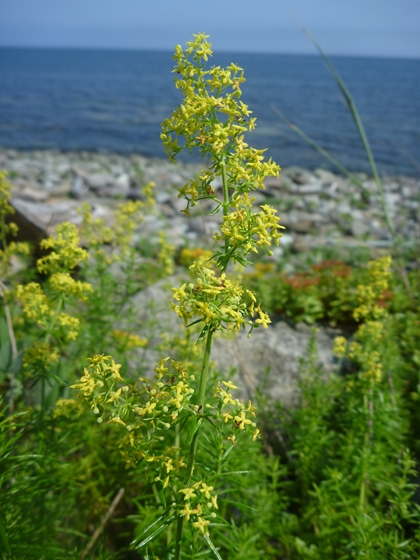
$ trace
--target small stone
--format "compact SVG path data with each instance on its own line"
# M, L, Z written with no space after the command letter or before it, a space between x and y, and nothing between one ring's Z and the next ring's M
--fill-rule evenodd
M115 180L113 175L101 173L96 174L87 176L87 180L89 187L93 190L97 190L102 189L106 187L114 185Z
M293 229L296 233L305 234L310 232L313 226L313 222L310 220L300 220L294 224Z
M350 227L352 235L356 237L364 236L365 235L369 232L369 226L363 221L359 219L354 219Z
M72 198L76 199L80 199L84 197L83 196L87 194L88 190L88 189L84 182L83 178L78 175L76 175L74 179L71 187L71 191L70 193Z
M386 192L384 195L385 201L390 210L394 212L396 205L400 203L401 199L400 194L392 192Z
M118 176L115 182L115 185L123 192L127 193L130 187L130 178L128 174L125 173Z
M69 181L65 181L58 184L53 187L50 193L51 196L58 197L65 197L69 195L71 195L72 185Z
M39 190L36 190L29 187L27 187L21 191L19 195L19 198L29 201L34 202L44 202L48 197L49 196L47 192Z
M401 193L403 197L408 199L412 196L411 189L409 186L403 186L401 190Z
M304 237L300 235L297 235L292 246L292 248L293 252L300 253L306 252L309 248L308 240Z
M170 202L171 198L170 194L168 192L162 191L164 192L158 192L155 197L157 205L158 204L165 204L169 202Z
M311 184L307 184L303 185L298 188L298 193L302 195L317 195L323 192L323 190L322 183L315 183Z

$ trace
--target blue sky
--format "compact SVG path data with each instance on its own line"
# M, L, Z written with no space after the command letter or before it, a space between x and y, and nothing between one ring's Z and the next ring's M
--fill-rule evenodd
M185 43L194 32L203 31L210 34L215 51L314 53L314 48L293 20L292 15L303 23L320 42L328 54L410 57L420 58L420 0L160 0L0 0L0 46L86 47L91 48L172 49L175 43Z

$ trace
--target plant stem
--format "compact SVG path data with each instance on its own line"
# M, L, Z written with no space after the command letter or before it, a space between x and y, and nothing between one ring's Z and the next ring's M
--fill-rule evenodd
M223 196L223 215L226 216L229 214L229 196L225 162L224 157L220 163L221 172L222 174ZM229 240L225 237L225 254L229 254ZM227 262L222 272L225 272L228 263Z
M368 425L365 433L363 454L362 463L361 488L360 486L360 510L363 511L365 506L366 490L366 456L367 450L370 444L369 439L369 420L368 397L367 393L363 393L363 405L364 415Z
M197 404L198 406L197 414L202 414L205 407L205 402L206 388L209 368L213 331L210 329L207 335L199 383L198 400ZM190 446L184 487L189 487L194 468L195 460L197 449L199 433L199 426L196 426L196 430L193 436ZM181 542L183 527L184 517L182 516L178 519L176 532L175 553L174 560L179 560L181 556Z

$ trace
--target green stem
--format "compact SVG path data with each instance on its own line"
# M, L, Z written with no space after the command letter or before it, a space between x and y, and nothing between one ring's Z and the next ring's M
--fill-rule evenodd
M57 303L56 310L55 308L53 319L50 324L46 330L45 342L49 342L49 340L52 334L57 323L58 317L63 307L64 301L64 296L60 296Z
M205 407L206 388L209 369L210 358L213 334L213 330L209 330L207 336L200 377L197 404L199 408L198 409L197 414L203 414ZM190 446L187 466L187 470L185 478L184 487L189 487L194 468L198 442L199 432L199 427L197 427L192 439ZM184 516L178 518L176 533L175 552L174 560L179 560L181 556L181 541L183 529Z
M366 458L366 454L369 443L369 428L367 425L364 441L364 446L362 464L362 471L360 493L360 508L363 512L365 505L366 483L366 472L365 468ZM363 396L363 404L365 416L365 419L368 420L368 395L365 393Z
M223 196L223 215L226 216L229 214L229 199L228 184L226 172L226 167L224 157L220 163L221 172L222 174ZM229 240L225 237L225 254L229 254ZM225 272L227 265L226 265L221 272Z

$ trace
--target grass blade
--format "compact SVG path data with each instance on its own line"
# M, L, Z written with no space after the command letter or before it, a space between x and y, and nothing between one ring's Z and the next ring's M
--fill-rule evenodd
M317 41L312 35L299 21L295 20L318 51L344 97L348 108L353 119L362 142L380 195L383 208L388 227L395 244L396 244L396 233L393 221L389 213L387 205L385 200L382 182L378 172L371 148L365 132L365 130L355 103L351 95L334 66Z
M10 554L11 554L11 550L6 532L5 528L2 522L1 517L0 519L0 533L1 541L3 544L5 550Z
M302 131L298 126L291 122L273 105L271 107L274 112L291 128L309 144L313 147L322 155L335 166L353 182L362 188L364 188L362 182L354 175L348 170L337 160L332 156L323 148L317 143Z
M150 529L156 525L164 519L170 510L168 508L163 514L159 516L156 520L143 530L141 534L134 539L131 543L131 545L136 545L141 538L148 532L150 531Z
M178 518L178 515L174 514L165 520L162 525L151 534L138 544L134 545L136 549L140 549L151 541L168 527L174 520Z

